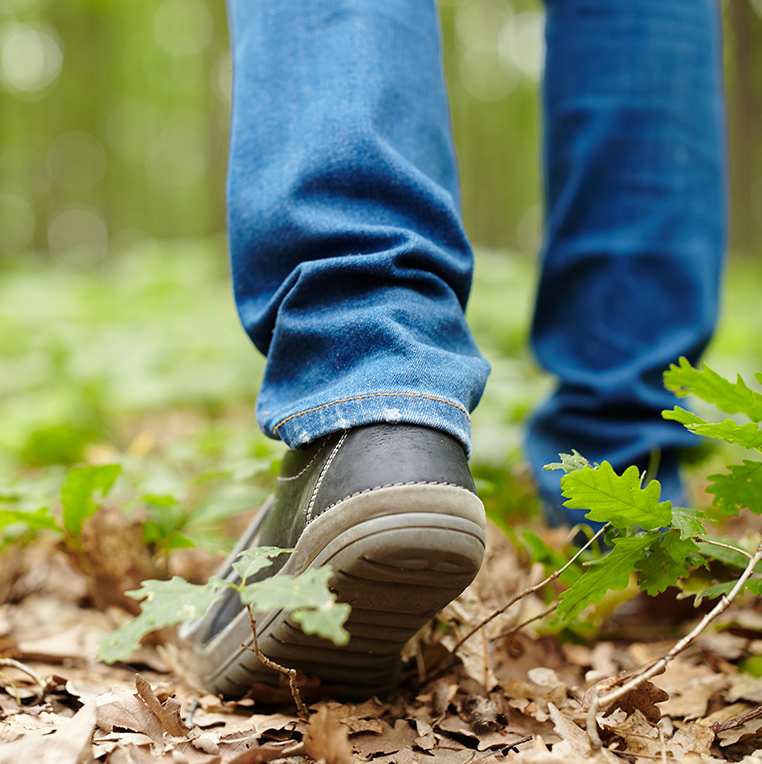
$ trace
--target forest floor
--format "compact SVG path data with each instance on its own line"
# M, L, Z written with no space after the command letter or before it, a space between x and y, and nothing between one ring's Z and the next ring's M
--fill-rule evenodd
M586 729L591 687L636 670L665 653L706 611L674 591L649 599L633 586L609 596L568 624L542 618L552 587L526 597L450 654L459 636L551 570L549 559L538 560L531 533L560 554L570 550L568 533L544 528L521 453L522 422L551 383L533 364L525 347L536 271L533 261L512 253L480 253L469 319L483 351L493 364L492 381L474 418L474 473L490 517L487 558L476 582L408 645L398 694L349 705L323 698L313 681L302 688L310 719L299 717L287 690L259 688L243 701L226 702L194 686L183 650L168 630L158 633L125 662L107 666L96 659L99 640L130 618L125 590L136 589L142 579L172 573L200 582L210 575L271 487L282 447L258 435L252 409L262 364L236 323L220 242L139 246L94 271L73 274L32 259L5 264L0 293L0 535L0 763L43 761L47 764L175 762L234 764L274 761L372 762L465 764L487 760L535 764L682 762L758 760L762 726L762 606L753 598L738 600L658 677L596 718L602 749L593 751ZM740 261L730 271L723 322L707 359L718 371L750 381L762 364L762 273ZM122 471L103 508L88 521L75 541L51 531L30 532L16 513L56 507L70 465L119 463ZM727 461L728 453L703 447L686 472L692 502L708 508L704 476ZM758 519L737 519L721 533L760 542Z

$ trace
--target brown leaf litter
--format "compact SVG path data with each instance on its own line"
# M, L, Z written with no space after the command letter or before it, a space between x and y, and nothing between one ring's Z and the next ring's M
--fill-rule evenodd
M538 580L539 570L526 571L501 534L490 531L490 553L477 583L443 613L439 625L425 629L406 649L407 671L397 696L355 704L326 701L311 704L309 721L300 720L292 706L273 706L288 696L266 687L238 702L224 701L198 690L180 676L173 646L147 646L124 664L108 667L96 662L97 640L125 619L125 613L111 606L102 611L82 606L96 600L93 587L67 564L61 552L36 553L34 576L14 559L11 578L0 583L11 599L0 610L0 764L43 761L47 764L255 764L261 762L348 764L473 764L509 761L519 764L708 764L730 761L758 764L757 748L762 746L762 680L738 670L740 662L762 650L762 615L749 607L727 611L722 624L668 666L665 672L597 714L596 725L603 748L594 752L586 727L591 692L620 688L636 670L670 649L655 618L650 631L638 623L639 642L618 637L612 626L606 638L591 644L565 644L530 627L517 633L514 625L543 611L547 604L533 594L465 642L454 661L448 652L472 627L518 591Z

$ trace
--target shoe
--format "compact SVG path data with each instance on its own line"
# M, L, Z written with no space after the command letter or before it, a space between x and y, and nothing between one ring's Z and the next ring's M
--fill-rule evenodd
M355 700L388 693L395 688L400 673L402 648L413 635L472 582L481 566L485 545L485 512L476 492L463 449L453 437L425 426L376 424L332 434L304 448L289 452L283 460L275 495L255 519L218 575L235 580L231 564L241 550L256 545L296 549L293 554L276 556L273 565L259 572L262 578L280 573L294 575L329 563L334 571L328 586L353 609L345 626L352 636L347 646L337 646L329 640L303 633L284 610L256 615L258 644L265 656L317 678L337 696ZM198 677L210 691L233 699L245 695L254 683L277 684L279 675L266 667L241 643L251 644L250 618L235 593L213 606L203 619L185 627L180 635L193 643Z

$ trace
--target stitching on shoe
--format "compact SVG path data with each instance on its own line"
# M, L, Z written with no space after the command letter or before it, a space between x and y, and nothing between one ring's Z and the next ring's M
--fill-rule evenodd
M308 507L306 515L306 525L312 522L312 514L318 493L324 478L334 459L347 437L349 431L345 429L322 469L315 486Z
M326 511L349 499L381 489L385 488L407 486L423 485L442 486L459 488L478 498L478 495L474 493L462 485L448 482L430 481L410 481L406 482L402 482L380 485L365 489L346 496L336 501L327 507L324 511Z
M339 403L343 403L375 397L402 397L421 398L447 404L456 408L463 412L468 420L472 421L468 411L460 405L439 397L422 394L404 393L372 393L338 400L310 409L291 415L280 422L273 428L273 435L277 436L278 429L287 422L297 417L329 407Z
M277 478L277 482L286 482L296 480L302 476L312 465L315 461L324 448L326 443L324 441L314 455L307 465L297 474L293 476L283 477L279 475Z

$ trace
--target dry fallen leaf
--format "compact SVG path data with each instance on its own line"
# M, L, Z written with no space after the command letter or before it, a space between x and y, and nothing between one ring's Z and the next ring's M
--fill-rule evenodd
M621 708L629 715L639 710L650 723L656 724L661 717L661 711L655 704L669 699L669 694L649 681L645 681L606 709L605 714L608 715ZM604 700L606 694L623 686L633 677L626 675L621 677L613 678L600 682L586 691L583 701L583 709L588 710L597 691Z
M321 706L317 712L310 717L304 740L305 752L316 761L324 760L328 764L350 764L352 760L352 748L349 743L347 728L332 718L326 706Z
M74 717L65 721L53 732L45 735L33 732L26 734L10 743L4 743L0 752L0 764L12 764L40 762L46 764L77 764L84 748L89 744L96 721L96 714L94 704L88 703L80 709Z
M587 734L574 723L565 717L554 704L549 703L549 712L556 732L563 740L567 741L576 752L582 755L587 756L591 750L590 741Z
M136 691L138 695L148 708L158 719L164 731L171 736L180 737L186 736L189 730L180 717L181 708L179 703L171 697L161 703L153 692L150 684L139 674L135 674Z
M110 733L115 728L125 729L146 734L156 743L161 743L163 739L163 728L158 718L132 691L119 687L114 687L110 693L98 697L96 710L98 726Z

